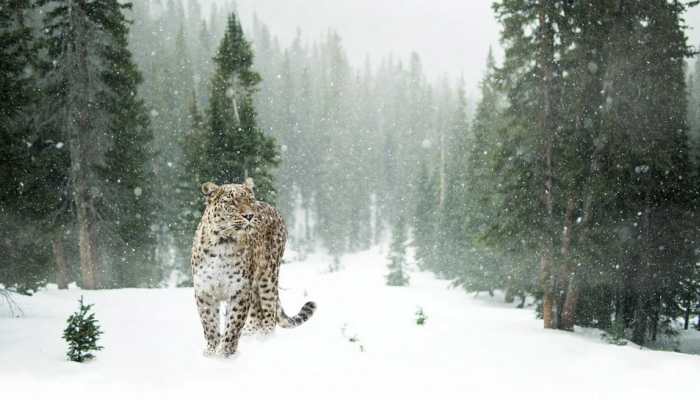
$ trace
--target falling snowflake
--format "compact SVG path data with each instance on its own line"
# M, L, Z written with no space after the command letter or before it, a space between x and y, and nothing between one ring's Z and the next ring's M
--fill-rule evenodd
M599 68L596 62L590 61L587 66L590 73L593 74L597 73L597 72Z

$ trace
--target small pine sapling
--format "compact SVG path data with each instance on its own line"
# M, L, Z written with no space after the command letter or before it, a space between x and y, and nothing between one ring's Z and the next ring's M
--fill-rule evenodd
M426 316L422 307L419 307L415 314L416 320L416 324L420 326L424 325L427 320L427 316Z
M80 362L93 358L92 351L98 351L104 348L97 344L102 332L94 315L91 311L92 305L88 304L84 304L82 295L78 303L80 307L78 311L70 316L67 320L68 325L65 330L62 337L67 341L69 348L67 355L71 361Z

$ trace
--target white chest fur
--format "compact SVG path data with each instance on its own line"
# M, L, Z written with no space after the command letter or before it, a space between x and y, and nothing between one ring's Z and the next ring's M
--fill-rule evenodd
M208 247L204 252L203 257L199 265L193 270L193 284L196 292L201 293L205 293L219 300L225 301L238 292L246 283L243 276L243 269L248 258L247 249L241 248L236 244L230 243L225 243Z

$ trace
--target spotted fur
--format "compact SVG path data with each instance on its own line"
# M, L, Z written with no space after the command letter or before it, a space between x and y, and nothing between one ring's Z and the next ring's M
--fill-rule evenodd
M219 186L206 182L201 188L207 199L207 205L194 237L191 261L196 302L207 343L206 354L221 353L226 356L235 354L241 333L271 334L277 324L286 328L298 326L310 318L316 307L313 302L307 302L296 316L290 317L284 313L279 300L278 284L279 268L286 244L287 233L285 224L280 214L274 207L255 199L251 182L242 185L230 184ZM225 304L225 321L223 334L219 333L220 304Z

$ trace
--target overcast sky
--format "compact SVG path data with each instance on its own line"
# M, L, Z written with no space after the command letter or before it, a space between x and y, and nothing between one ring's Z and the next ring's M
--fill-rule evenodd
M467 84L468 93L473 95L482 76L485 59L489 46L499 47L499 28L491 8L492 0L236 0L238 10L245 25L249 26L254 12L269 26L273 34L279 37L285 47L294 37L297 27L301 27L305 38L316 39L320 33L331 27L338 31L352 63L361 66L366 55L370 56L375 66L381 57L390 53L405 59L412 50L420 54L430 78L435 79L447 73L455 80L462 73ZM688 21L692 27L699 27L689 31L690 42L697 45L700 41L700 6L689 12Z

